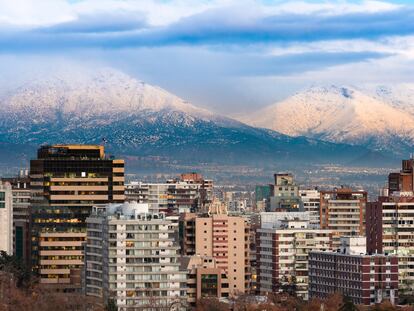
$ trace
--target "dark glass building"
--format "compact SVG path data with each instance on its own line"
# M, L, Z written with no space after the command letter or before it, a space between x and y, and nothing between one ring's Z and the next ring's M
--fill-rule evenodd
M86 237L86 218L90 215L93 205L124 202L124 161L115 159L105 156L104 146L88 145L54 145L52 146L42 146L38 151L37 159L30 161L30 186L32 193L31 206L32 260L33 270L39 274L41 283L49 284L64 290L78 290L81 286L81 273L83 262L83 243Z

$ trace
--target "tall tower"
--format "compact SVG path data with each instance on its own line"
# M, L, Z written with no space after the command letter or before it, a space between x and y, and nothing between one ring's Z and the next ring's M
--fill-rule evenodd
M48 284L69 291L75 291L81 289L81 271L83 263L83 249L82 245L86 237L86 219L90 214L93 206L99 204L106 204L111 202L120 203L124 202L124 161L105 157L104 146L86 145L55 145L51 146L42 146L38 151L37 159L30 161L30 179L32 194L31 230L32 236L32 261L33 269L39 274L41 283Z

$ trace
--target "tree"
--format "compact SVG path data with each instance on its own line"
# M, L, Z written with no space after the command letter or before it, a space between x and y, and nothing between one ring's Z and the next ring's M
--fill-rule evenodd
M118 309L116 302L114 299L108 299L107 304L105 308L105 311L117 311Z
M339 309L337 310L340 311L358 311L358 309L349 297L344 297L343 302L343 303Z
M0 271L4 271L6 273L10 273L14 278L17 287L22 288L22 287L26 288L30 286L31 278L31 272L21 259L17 257L12 255L8 255L5 251L0 251Z
M202 298L197 301L196 311L228 311L230 307L226 304L219 301L218 299L214 298Z

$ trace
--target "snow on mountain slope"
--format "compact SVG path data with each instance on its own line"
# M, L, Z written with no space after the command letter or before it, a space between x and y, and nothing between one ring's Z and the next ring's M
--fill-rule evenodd
M206 110L194 106L160 88L149 85L141 81L136 80L121 72L109 68L97 71L69 72L58 72L49 77L32 81L10 92L2 98L0 111L9 115L14 115L15 120L24 121L28 118L28 122L42 123L57 119L61 117L70 116L73 121L96 120L106 123L111 122L120 115L140 114L143 110L153 112L165 110L178 111L194 117L207 119L212 118L213 114Z
M387 103L393 107L397 109L402 111L407 112L414 116L414 84L406 83L402 83L400 84L387 85L373 86L368 86L364 87L364 91L371 95L375 98L382 101Z
M228 164L245 163L260 165L277 161L308 163L346 163L362 157L371 151L365 148L329 143L302 137L294 138L266 129L258 129L194 106L160 88L146 84L120 72L110 69L95 71L80 70L76 69L62 72L54 72L33 80L0 96L0 145L17 149L22 146L29 146L33 149L42 144L67 143L77 143L100 144L105 137L107 149L117 154L139 156L160 156L185 163L224 163Z
M375 97L367 95L356 88L346 87L328 86L330 87L314 87L296 94L285 100L265 108L252 115L239 119L251 125L271 129L292 136L306 136L334 142L340 142L353 144L364 145L376 150L388 150L394 148L394 151L403 152L414 143L414 117L396 104L389 104L379 100L382 95Z

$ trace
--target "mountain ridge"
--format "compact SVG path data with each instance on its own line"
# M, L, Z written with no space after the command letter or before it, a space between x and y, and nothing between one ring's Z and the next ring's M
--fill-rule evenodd
M172 161L180 161L184 163L213 163L265 165L267 163L346 163L362 157L369 152L365 147L325 142L314 138L292 137L271 130L252 127L236 120L215 114L205 109L197 107L162 89L134 79L127 75L111 69L89 73L78 72L74 75L52 76L26 84L1 97L0 114L0 143L19 146L61 143L89 143L98 144L105 140L108 149L117 154L147 156L166 156Z
M304 136L331 142L366 146L371 150L383 152L391 152L397 156L407 154L414 142L414 114L408 113L408 106L414 111L414 103L399 101L399 105L389 103L381 99L381 93L374 89L370 91L350 86L339 86L324 86L312 87L297 93L286 99L264 108L255 113L240 117L239 119L253 126L271 129L290 136Z

